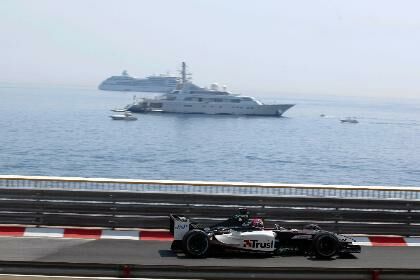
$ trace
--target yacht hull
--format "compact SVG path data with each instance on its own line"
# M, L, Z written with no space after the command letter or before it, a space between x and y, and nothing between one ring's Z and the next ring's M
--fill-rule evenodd
M293 104L256 105L252 106L235 106L223 104L219 105L215 104L187 104L184 102L170 102L166 102L154 103L153 106L145 106L144 103L140 104L134 104L128 107L128 111L141 113L146 112L155 112L153 111L171 113L194 114L225 115L244 115L267 116L280 116L283 114L289 109L295 105Z

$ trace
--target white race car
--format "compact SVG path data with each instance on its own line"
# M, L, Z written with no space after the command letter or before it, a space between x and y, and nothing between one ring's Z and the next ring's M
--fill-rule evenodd
M307 225L302 230L284 228L277 225L272 229L264 228L263 220L259 218L250 218L249 213L246 209L240 209L240 213L218 224L207 226L192 222L187 217L170 214L170 230L174 236L174 240L171 247L174 252L181 252L190 257L202 258L207 256L211 252L228 250L246 253L254 253L277 254L284 251L292 251L299 254L321 258L330 258L340 255L356 253L360 253L361 249L359 245L353 244L354 240L348 237L331 232L322 230L316 225Z

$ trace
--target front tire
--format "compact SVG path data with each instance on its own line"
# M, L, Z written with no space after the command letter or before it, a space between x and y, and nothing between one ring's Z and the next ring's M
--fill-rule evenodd
M186 233L184 237L183 238L183 250L186 255L191 257L198 258L203 258L207 256L209 249L210 244L208 235L203 231L198 229L193 229Z
M334 234L327 232L323 232L315 235L312 246L313 252L317 258L328 259L338 254L339 250L339 243L338 239Z

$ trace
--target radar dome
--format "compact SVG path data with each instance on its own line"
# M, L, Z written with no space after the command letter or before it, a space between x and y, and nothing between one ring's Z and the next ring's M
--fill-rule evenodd
M219 87L217 83L213 83L210 85L210 89L213 90L217 91Z

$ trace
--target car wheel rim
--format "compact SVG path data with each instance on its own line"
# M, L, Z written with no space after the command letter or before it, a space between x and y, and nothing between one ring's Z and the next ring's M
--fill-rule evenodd
M321 253L326 256L327 256L331 255L335 253L335 240L329 237L324 237L320 239L318 244L319 244L320 253Z

